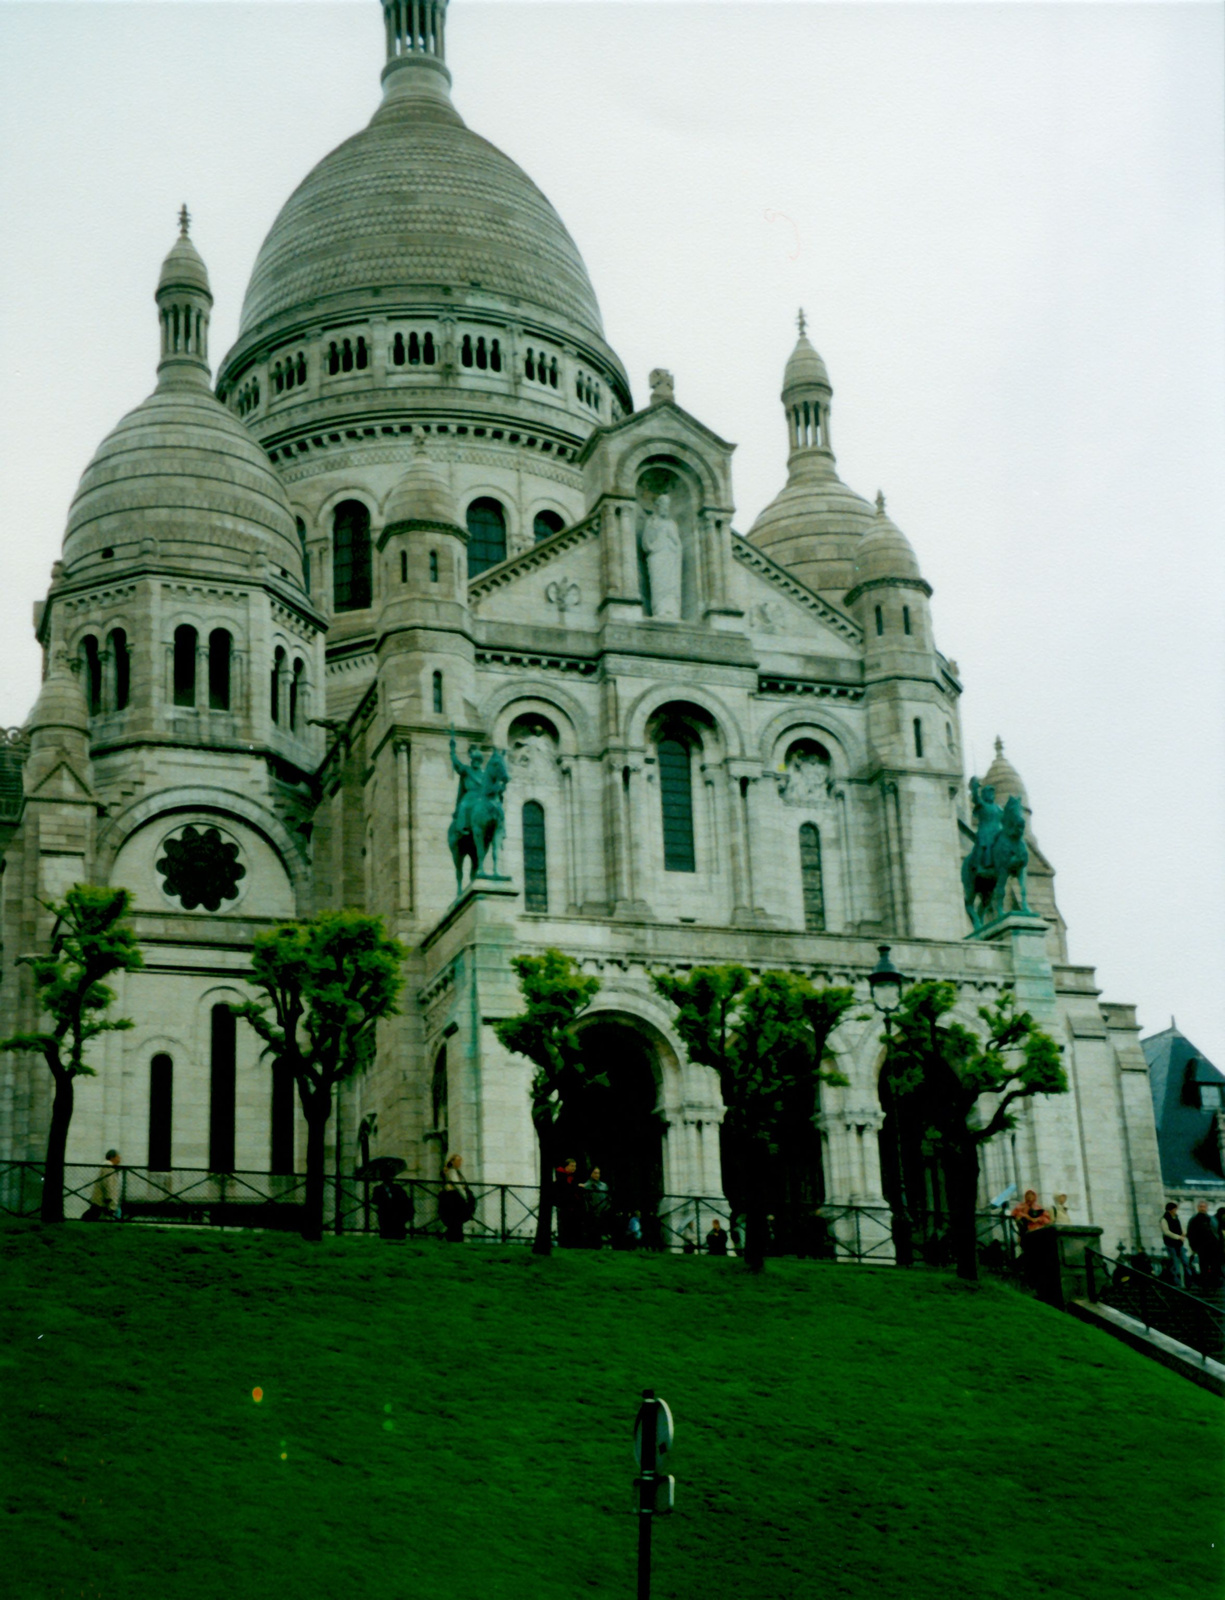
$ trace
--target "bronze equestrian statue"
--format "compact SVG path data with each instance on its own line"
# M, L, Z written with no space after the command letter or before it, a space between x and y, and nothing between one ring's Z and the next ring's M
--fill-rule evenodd
M1019 902L1015 909L1025 915L1034 915L1027 898L1027 871L1029 855L1025 840L1025 819L1019 796L1010 796L1002 810L996 802L993 785L980 786L978 778L971 778L970 785L976 831L975 844L962 862L962 879L967 913L976 932L1003 917L1009 877L1016 877Z
M487 763L481 750L470 747L470 761L467 765L458 759L453 730L450 739L451 763L461 782L447 839L456 871L457 899L463 888L463 864L466 858L471 864L469 886L478 878L498 878L498 849L504 834L505 818L502 797L510 777L504 758L496 748ZM492 873L484 872L485 857L492 852Z

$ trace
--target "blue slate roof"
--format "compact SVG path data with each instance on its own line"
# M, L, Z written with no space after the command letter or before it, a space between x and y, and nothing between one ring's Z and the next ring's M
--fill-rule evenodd
M1213 1109L1202 1107L1199 1085L1225 1086L1225 1076L1172 1024L1169 1029L1140 1041L1148 1063L1163 1179L1166 1188L1194 1188L1225 1190L1225 1182Z

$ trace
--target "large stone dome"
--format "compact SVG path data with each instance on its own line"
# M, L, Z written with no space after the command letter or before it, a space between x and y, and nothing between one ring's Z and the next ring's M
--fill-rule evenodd
M104 559L118 567L155 550L161 559L189 559L194 571L248 571L263 565L286 572L301 583L301 548L284 491L260 445L203 385L163 384L113 428L84 472L70 509L64 544L65 569L70 573L84 562Z
M243 307L239 343L303 316L394 304L443 290L490 297L529 307L602 339L602 324L596 297L577 248L550 202L513 160L467 128L451 103L391 97L384 102L366 129L344 142L318 164L286 202L259 252Z

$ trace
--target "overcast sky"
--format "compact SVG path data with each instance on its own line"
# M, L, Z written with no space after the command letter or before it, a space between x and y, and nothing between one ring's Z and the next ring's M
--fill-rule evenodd
M800 304L834 381L833 435L841 476L866 497L883 487L933 586L937 641L963 670L966 752L983 772L997 731L1028 786L1037 837L1054 864L1074 962L1096 965L1106 999L1136 1001L1145 1033L1177 1023L1225 1069L1225 744L1223 225L1221 8L1209 5L621 4L452 1L447 33L456 102L469 124L517 159L548 194L579 244L639 404L652 366L672 368L679 402L736 444L737 527L743 532L785 481L785 432L778 391ZM108 429L152 388L157 345L153 287L184 199L213 279L213 364L233 340L247 275L276 210L313 164L375 110L383 45L378 2L65 4L0 4L0 488L4 502L0 608L0 723L22 722L38 688L30 605L45 589L77 478Z

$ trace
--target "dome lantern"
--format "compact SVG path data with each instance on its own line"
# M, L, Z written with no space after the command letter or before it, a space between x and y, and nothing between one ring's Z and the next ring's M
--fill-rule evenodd
M163 263L156 293L161 329L161 348L158 368L159 384L186 384L208 387L210 380L207 347L209 319L213 300L205 265L189 236L190 215L184 204L179 213L180 234Z
M794 350L786 365L781 396L787 420L790 452L793 457L799 451L819 450L832 457L829 420L832 386L823 360L807 338L805 313L801 307L797 315L798 339Z
M386 34L387 60L381 76L387 98L407 96L448 102L451 76L445 64L445 28L447 0L382 0Z

